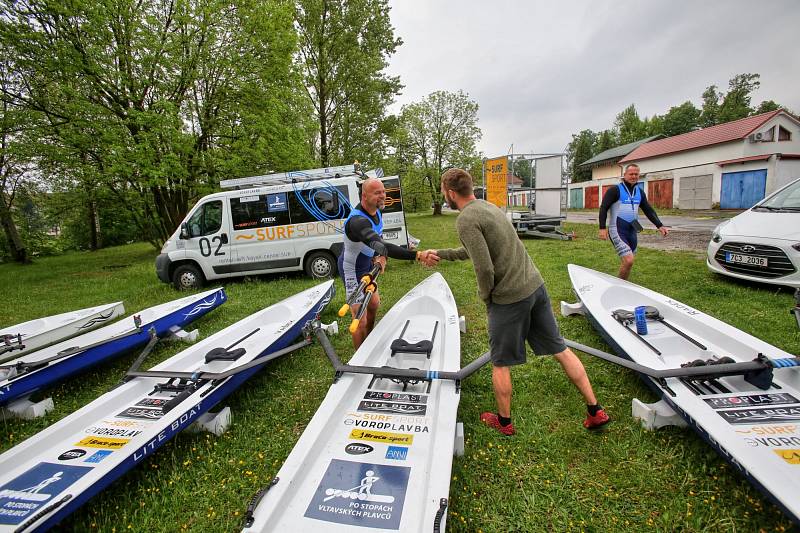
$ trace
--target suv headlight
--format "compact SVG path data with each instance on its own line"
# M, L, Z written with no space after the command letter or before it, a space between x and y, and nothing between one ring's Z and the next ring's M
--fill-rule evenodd
M800 252L800 242L792 245L792 248Z

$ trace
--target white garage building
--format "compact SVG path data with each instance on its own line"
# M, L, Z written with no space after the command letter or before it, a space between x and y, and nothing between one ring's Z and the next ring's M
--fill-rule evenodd
M745 209L794 179L800 177L800 121L782 109L671 137L652 141L639 146L619 161L620 167L632 162L639 165L643 179L647 182L648 197L653 204L662 207L677 207L683 209L706 209L718 206L723 209Z

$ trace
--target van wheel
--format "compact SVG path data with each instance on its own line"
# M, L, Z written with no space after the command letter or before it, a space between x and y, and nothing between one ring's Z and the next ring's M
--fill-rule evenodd
M329 252L319 251L309 255L305 263L305 272L309 277L319 279L332 277L336 274L337 266L335 258Z
M179 290L183 290L196 289L202 287L205 281L201 271L196 266L189 264L185 264L176 268L172 276L173 285Z

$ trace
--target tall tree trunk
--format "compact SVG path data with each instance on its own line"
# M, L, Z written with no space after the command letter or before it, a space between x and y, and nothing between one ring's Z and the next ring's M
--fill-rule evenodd
M6 205L4 201L0 200L0 222L6 235L14 261L25 264L32 263L27 250L20 236L11 214L10 210Z

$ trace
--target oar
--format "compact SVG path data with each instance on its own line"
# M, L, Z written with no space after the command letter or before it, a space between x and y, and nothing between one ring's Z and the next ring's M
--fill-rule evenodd
M361 278L360 283L356 290L352 292L338 312L338 317L344 317L354 303L357 302L360 297L365 291L368 285L374 281L380 273L380 265L375 265L370 271Z

